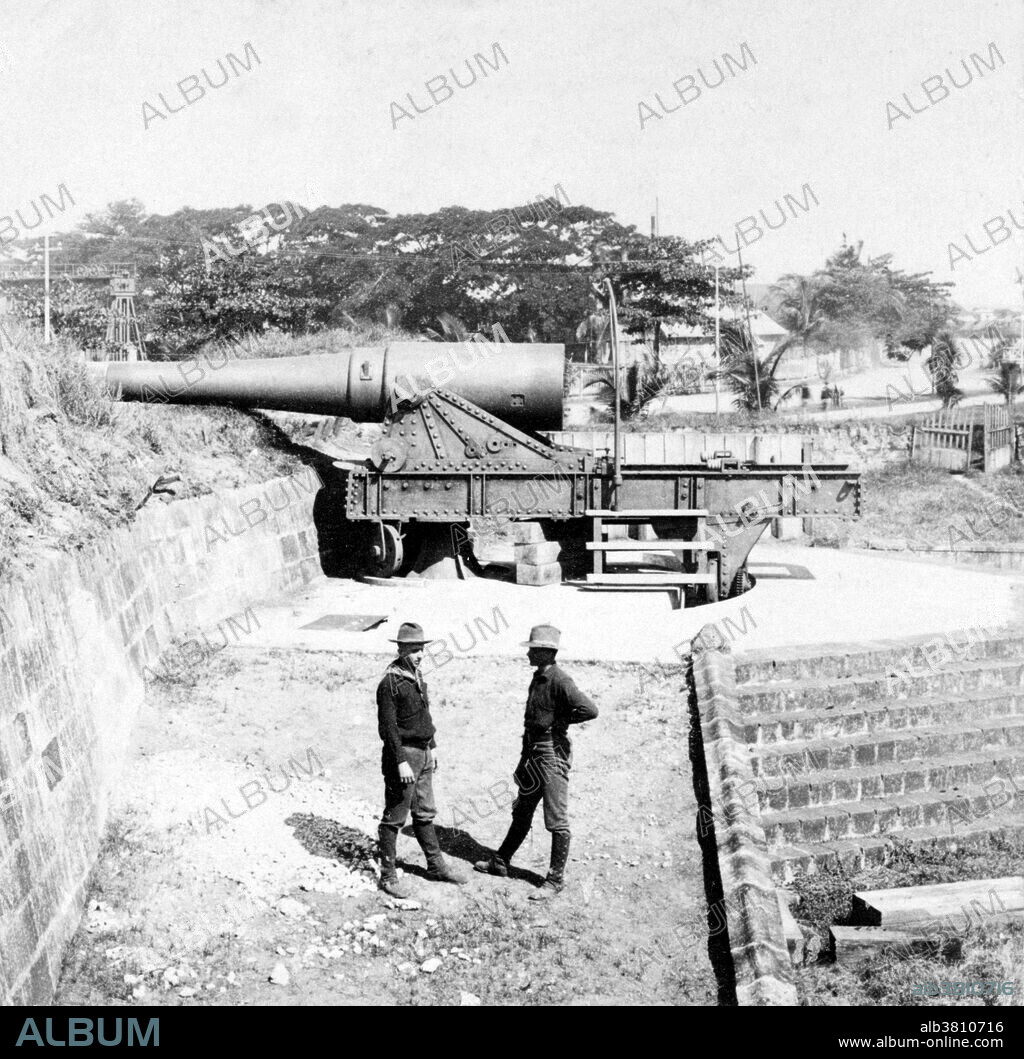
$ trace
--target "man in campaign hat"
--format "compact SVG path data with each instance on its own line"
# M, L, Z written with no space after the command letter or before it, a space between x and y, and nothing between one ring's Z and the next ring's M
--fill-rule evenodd
M398 898L409 897L409 891L397 878L396 863L397 837L411 810L415 835L426 856L429 880L464 884L467 880L448 865L440 849L433 822L436 812L431 779L437 768L435 729L430 715L427 687L419 671L424 646L432 641L425 638L420 625L403 622L393 643L397 644L398 656L389 666L377 688L378 730L383 743L382 767L385 783L385 806L378 832L378 849L381 871L380 888Z
M529 688L521 757L514 776L519 794L513 804L511 825L499 849L486 860L475 863L476 870L503 877L508 875L510 861L529 833L537 805L543 800L545 828L552 834L549 872L542 886L530 896L535 900L550 898L562 890L570 843L568 812L568 775L572 757L571 742L567 733L568 726L597 718L599 710L555 661L560 642L560 631L549 623L532 627L529 640L522 643L528 650L528 660L536 669Z

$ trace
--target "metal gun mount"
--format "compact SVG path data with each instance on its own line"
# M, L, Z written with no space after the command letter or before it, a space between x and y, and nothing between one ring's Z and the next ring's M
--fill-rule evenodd
M813 463L797 437L780 435L626 434L621 438L621 481L618 485L607 439L561 434L564 349L557 345L502 343L483 355L477 343L400 343L327 355L231 362L184 385L180 367L170 363L111 364L101 367L109 390L124 399L191 404L222 404L343 416L360 422L383 422L384 430L364 466L336 464L344 502L331 511L335 523L376 523L376 573L389 577L407 569L424 576L467 576L475 567L466 530L472 519L492 517L541 521L547 540L585 543L594 563L583 584L604 587L675 586L708 603L746 590L749 551L773 519L784 517L856 518L860 512L860 475L843 464ZM673 569L641 570L635 560L660 551L676 556ZM646 539L608 535L614 525L645 528ZM417 553L404 555L403 537L417 527ZM430 368L441 359L445 386L423 384L443 373Z

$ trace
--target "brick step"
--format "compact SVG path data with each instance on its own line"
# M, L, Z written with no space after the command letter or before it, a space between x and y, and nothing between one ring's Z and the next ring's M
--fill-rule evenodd
M762 814L761 820L770 852L777 847L840 842L865 837L882 837L920 828L944 829L951 834L1001 810L1020 812L1024 807L1024 788L987 792L983 789L972 787L964 792L922 792L818 806Z
M841 706L853 707L875 703L943 694L969 694L980 689L1024 687L1024 657L1013 660L997 658L971 661L941 669L916 671L912 674L897 670L881 670L840 680L808 679L749 684L736 688L741 712L754 714L802 711Z
M753 776L792 776L814 778L813 773L900 762L923 761L941 763L942 758L978 751L990 747L1024 746L1024 718L996 718L936 726L923 726L892 733L875 732L851 736L841 741L824 739L792 742L749 749Z
M988 786L993 793L1024 790L1024 747L1006 749L990 748L945 759L836 770L793 777L772 776L755 779L760 812L795 810L883 797L923 792L939 794L951 791L956 792ZM995 781L1002 780L1001 788Z
M773 879L778 883L787 883L797 876L824 870L831 871L841 867L850 872L884 864L892 839L875 836L834 843L815 843L796 846L781 846L771 850ZM1018 810L1000 810L975 823L958 825L952 832L947 824L944 828L927 827L906 829L898 834L899 841L919 846L934 844L942 848L985 848L993 837L1012 838L1024 837L1024 820Z
M892 668L902 669L907 663L914 668L930 668L934 665L987 658L1024 658L1024 629L1009 627L994 627L990 629L974 629L869 643L839 644L813 648L776 649L744 653L736 662L736 679L738 684L759 683L778 680L841 679Z
M777 745L788 742L812 740L883 731L906 730L931 725L941 725L952 720L971 721L1002 717L1024 717L1024 688L997 688L977 690L970 696L927 695L912 699L886 700L864 705L743 715L744 740L755 746Z

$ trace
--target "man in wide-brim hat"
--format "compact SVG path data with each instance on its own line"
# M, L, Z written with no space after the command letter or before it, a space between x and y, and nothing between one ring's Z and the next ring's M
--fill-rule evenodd
M397 877L396 858L397 837L411 810L415 835L427 859L428 879L462 884L466 879L448 865L440 849L433 822L436 813L431 777L437 768L435 730L430 713L427 687L419 671L424 647L433 641L425 638L422 627L413 623L403 623L393 643L397 644L398 656L389 666L377 688L378 730L383 743L382 767L385 783L385 806L378 832L381 889L395 897L409 897L409 891Z
M536 669L529 688L521 757L514 776L519 793L512 806L512 820L506 836L499 849L486 860L475 863L475 868L479 871L504 877L508 875L510 861L529 833L536 808L543 800L545 828L551 833L551 850L549 870L543 885L530 896L535 900L551 897L563 889L570 844L568 809L568 781L573 749L566 728L598 717L598 711L591 700L579 690L570 676L555 663L561 632L551 624L532 627L529 640L522 643L528 650L528 660Z

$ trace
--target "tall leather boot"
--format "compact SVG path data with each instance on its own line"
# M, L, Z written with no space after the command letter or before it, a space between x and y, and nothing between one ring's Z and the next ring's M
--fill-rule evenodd
M457 884L464 884L467 880L462 874L449 865L442 853L436 834L435 828L432 822L421 823L414 820L413 825L415 835L427 859L427 876L431 881L446 882Z
M408 898L412 892L407 885L400 881L397 875L396 862L397 828L380 825L378 831L378 854L381 872L379 883L379 888L390 895L400 899Z
M527 837L531 828L531 821L518 819L513 815L509 829L499 849L487 859L475 863L474 867L477 871L502 877L508 877L510 861Z
M570 843L570 833L566 831L552 832L552 841L549 872L542 886L529 896L531 900L545 900L561 892L564 887L564 875L569 853Z

